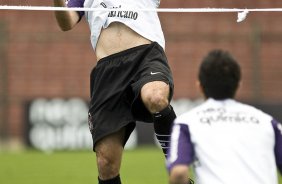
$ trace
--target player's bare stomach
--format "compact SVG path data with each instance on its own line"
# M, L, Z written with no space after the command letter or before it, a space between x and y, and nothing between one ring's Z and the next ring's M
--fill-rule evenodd
M135 47L137 46L151 43L151 41L143 37L122 23L116 22L110 24L108 28L104 29L101 33L96 47L96 52L97 60L99 60L110 55L126 50L130 48Z

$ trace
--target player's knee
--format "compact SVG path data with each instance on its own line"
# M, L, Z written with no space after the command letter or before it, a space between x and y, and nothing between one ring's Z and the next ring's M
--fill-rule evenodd
M169 103L168 100L167 96L160 93L149 93L145 96L144 101L144 102L150 112L153 113L161 111L163 109L168 106Z
M102 179L107 179L112 178L118 175L119 173L119 167L117 162L112 158L104 156L100 156L98 157L97 158L97 162L99 173L99 177L104 178Z
M170 92L169 85L164 82L160 81L153 81L155 82L151 82L144 85L141 90L141 97L143 102L147 108L151 113L159 112L160 111L169 105L169 102L168 97Z

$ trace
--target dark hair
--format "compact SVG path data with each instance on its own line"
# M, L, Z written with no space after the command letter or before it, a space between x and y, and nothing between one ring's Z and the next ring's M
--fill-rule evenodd
M241 77L241 72L239 64L236 61L227 51L218 50L214 50L209 52L207 56L204 58L200 67L199 74L198 78L203 89L204 95L208 98L213 98L219 100L230 98L234 97L240 81Z

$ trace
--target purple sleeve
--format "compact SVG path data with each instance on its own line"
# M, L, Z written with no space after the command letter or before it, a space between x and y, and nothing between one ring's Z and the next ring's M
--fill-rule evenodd
M86 0L66 0L67 7L79 8L83 8L84 6L84 1ZM84 14L84 13L83 11L79 11L78 13L80 17L80 20Z
M282 124L275 120L272 120L272 124L274 129L275 135L275 148L274 146L275 155L277 166L281 174L282 174Z
M170 147L168 155L167 164L167 168L169 173L173 166L180 164L188 165L192 163L194 160L194 150L193 145L191 141L189 128L188 125L184 124L174 124L172 131L170 143Z

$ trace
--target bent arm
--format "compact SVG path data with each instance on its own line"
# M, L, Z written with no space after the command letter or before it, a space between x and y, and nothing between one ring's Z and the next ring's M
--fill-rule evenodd
M55 11L55 16L59 26L62 29L60 30L66 31L70 30L79 22L80 18L78 12L74 11ZM66 7L66 5L65 0L54 0L54 6L57 7Z
M194 155L194 150L191 139L188 125L184 124L180 124L174 123L171 134L170 144L171 143L169 150L167 161L167 166L169 174L169 183L172 184L188 184L189 182L189 166L193 161L195 156Z

